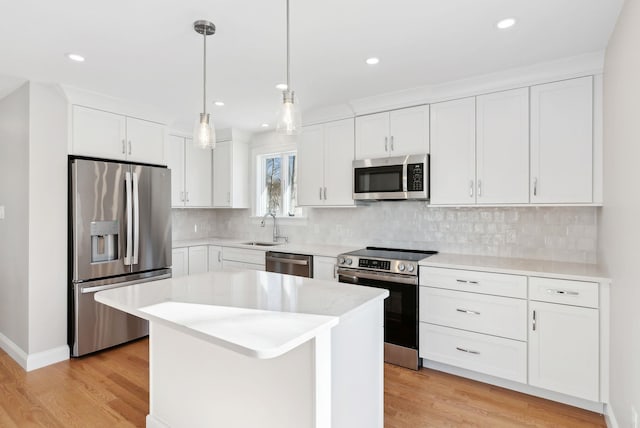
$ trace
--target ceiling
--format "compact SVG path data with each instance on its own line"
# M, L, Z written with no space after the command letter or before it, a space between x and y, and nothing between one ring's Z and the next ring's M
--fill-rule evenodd
M217 127L235 127L255 131L264 123L273 123L282 94L274 87L285 80L285 0L114 0L99 2L80 0L22 0L0 7L0 76L0 96L20 78L46 82L61 83L141 103L164 107L176 126L187 129L194 124L202 103L202 37L192 30L193 21L206 18L217 25L217 34L208 38L208 106ZM304 110L344 103L355 99L418 86L428 85L605 49L624 0L301 0L291 0L292 85ZM496 30L496 21L513 16L518 23L509 30ZM85 63L74 63L64 56L72 52L86 56ZM381 62L375 66L365 64L366 57L379 56ZM215 100L225 101L225 107L213 106Z

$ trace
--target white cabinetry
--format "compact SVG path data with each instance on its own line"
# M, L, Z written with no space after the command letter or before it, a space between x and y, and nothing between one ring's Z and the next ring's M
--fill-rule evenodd
M123 160L153 164L165 164L165 127L161 124L82 106L72 105L72 154L118 160Z
M249 195L248 191L249 175L249 154L247 141L221 141L217 142L216 147L213 151L213 206L224 208L249 208Z
M230 268L243 269L248 269L264 271L266 262L265 257L266 251L231 247L224 247L222 256L223 262L223 267L225 270Z
M529 383L534 386L593 401L599 401L599 312L597 308L583 306L597 304L597 296L598 284L592 283L541 278L530 278L530 299L537 299L529 303Z
M346 119L329 123L305 127L303 131L297 153L298 159L298 184L297 201L299 206L349 206L354 205L352 194L353 190L352 163L354 156L354 119Z
M334 281L338 281L336 272L337 262L336 258L332 257L314 256L313 259L313 278L316 279Z
M212 203L212 154L210 149L202 149L193 145L192 139L179 136L170 135L168 140L167 161L168 166L172 171L172 207L210 207Z
M214 246L210 245L208 251L209 262L208 263L208 271L218 271L222 270L222 262L223 264L222 258L223 248L219 246Z
M529 160L529 118L528 87L431 105L431 114L431 203L435 205L442 204L523 204L529 202L528 184L529 180L528 164Z
M191 275L205 273L208 271L208 246L205 245L201 246L194 246L188 248L188 267L189 265L188 274Z
M593 200L593 78L589 76L541 85L531 87L531 203L589 203Z
M188 247L182 248L176 248L172 250L172 277L178 277L188 275Z
M420 106L356 117L356 159L361 159L429 153L429 105Z

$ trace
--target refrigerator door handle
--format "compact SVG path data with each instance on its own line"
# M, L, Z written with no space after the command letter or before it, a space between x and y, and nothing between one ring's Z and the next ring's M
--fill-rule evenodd
M127 171L125 174L125 182L126 204L127 229L126 232L126 247L124 261L124 265L131 265L132 253L132 207L131 176L131 172Z
M138 264L139 244L140 233L139 222L140 218L139 213L139 182L137 173L134 172L132 173L133 177L133 255L131 264L135 265Z

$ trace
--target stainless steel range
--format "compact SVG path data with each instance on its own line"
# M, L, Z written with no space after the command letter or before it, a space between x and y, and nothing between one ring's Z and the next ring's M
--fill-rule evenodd
M391 293L385 301L384 328L385 345L384 358L386 362L417 370L419 366L418 347L418 261L438 253L434 251L407 250L376 247L368 247L364 249L338 255L338 274L340 282L386 289Z

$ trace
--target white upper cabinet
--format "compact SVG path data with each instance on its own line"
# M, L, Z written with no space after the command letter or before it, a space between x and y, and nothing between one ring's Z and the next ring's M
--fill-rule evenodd
M154 164L165 164L165 128L162 124L133 118L100 110L74 105L72 109L72 154L102 158Z
M224 208L249 208L248 180L249 172L249 153L247 141L237 141L221 141L217 142L216 147L213 151L213 206Z
M475 97L463 99L439 103L431 105L431 204L435 205L442 204L475 204Z
M429 106L425 105L364 116L356 117L356 159L378 158L382 157L429 153Z
M353 190L352 164L354 156L354 119L346 119L319 125L304 127L298 147L298 183L297 200L299 206L350 206L354 205L352 194Z
M523 204L529 202L529 88L522 88L480 96L476 97L476 203L481 204Z
M168 140L167 163L172 172L172 207L210 207L212 203L212 157L211 150L198 148L192 143L192 139L179 136L170 135Z
M531 166L530 189L531 203L593 203L593 77L586 77L545 84L531 87Z

